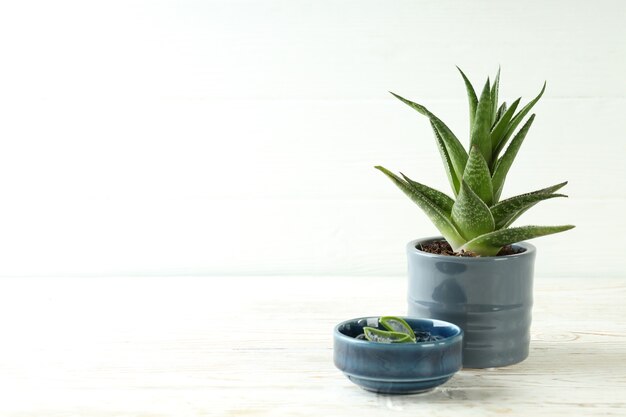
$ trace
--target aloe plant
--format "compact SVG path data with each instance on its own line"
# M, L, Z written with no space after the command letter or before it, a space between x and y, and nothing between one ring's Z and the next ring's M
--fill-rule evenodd
M471 252L479 256L494 256L506 245L571 229L573 225L509 227L519 216L540 201L567 196L556 192L564 186L565 182L535 191L500 200L507 174L535 118L535 113L525 118L542 96L546 87L545 83L537 96L518 111L522 98L515 99L509 107L505 101L498 105L500 69L492 84L487 80L479 97L471 83L461 69L457 67L463 79L469 101L470 136L468 152L448 126L425 107L393 93L395 97L429 119L450 185L455 198L411 179L401 173L397 175L381 166L375 166L388 177L414 202L425 212L455 252Z

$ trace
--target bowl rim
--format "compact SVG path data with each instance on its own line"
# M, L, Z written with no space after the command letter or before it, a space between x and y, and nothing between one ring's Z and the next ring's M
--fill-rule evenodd
M422 321L439 324L443 327L449 327L457 332L453 335L437 341L409 343L385 343L373 342L368 340L358 339L346 335L339 331L340 327L349 323L356 322L360 320L375 319L379 319L385 315L380 315L376 316L367 316L359 317L343 321L336 325L333 332L335 337L348 343L353 343L362 346L374 346L378 348L385 347L392 349L420 349L444 346L452 344L463 338L464 333L461 327L453 323L436 319L405 316L395 316L405 320Z

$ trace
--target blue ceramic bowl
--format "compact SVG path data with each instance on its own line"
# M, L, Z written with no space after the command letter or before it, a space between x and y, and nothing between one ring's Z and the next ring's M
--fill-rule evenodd
M363 332L363 326L378 327L378 317L366 317L344 321L334 328L334 363L351 381L368 391L390 394L411 394L427 391L448 381L462 366L462 344L463 332L460 327L444 321L428 319L404 318L416 332L428 332L444 339L434 342L406 343L379 343L355 338Z

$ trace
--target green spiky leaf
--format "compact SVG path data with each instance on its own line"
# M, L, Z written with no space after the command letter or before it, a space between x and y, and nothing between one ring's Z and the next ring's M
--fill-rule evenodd
M399 317L389 316L384 316L379 319L379 323L388 331L402 333L407 334L414 342L416 338L413 330L407 322L403 319Z
M535 115L533 114L513 139L503 155L495 165L494 172L492 179L494 194L494 202L500 201L499 200L503 187L506 176L530 127L534 121Z
M503 102L497 110L495 120L492 127L492 132L493 130L493 129L497 123L502 117L505 113L507 111L508 107L506 102Z
M366 339L373 342L384 343L413 343L416 341L410 338L407 334L398 332L386 331L370 327L364 327L363 329Z
M567 181L561 183L528 193L523 195L539 195L550 194L554 193L560 189L567 184ZM503 227L508 227L524 213L529 209L533 207L537 203L534 203L520 210L512 216L510 218L504 225ZM507 200L503 200L502 203ZM493 210L493 206L491 209ZM498 229L498 227L495 228Z
M470 151L469 158L463 175L463 179L480 198L486 205L490 206L493 201L493 191L490 171L486 162L481 153L476 146L473 146Z
M478 100L475 90L471 83L462 70L457 66L457 68L461 75L464 81L467 93L469 105L470 132L472 131Z
M520 242L525 240L552 234L562 232L574 228L574 225L565 225L561 226L526 226L514 228L503 229L499 230L479 236L467 242L462 248L467 251L471 251L483 256L493 256L497 254L503 246Z
M380 165L375 168L381 171L389 178L415 203L422 209L452 247L459 247L466 241L459 233L449 217L442 208L438 206L424 194L410 184Z
M429 118L434 128L439 135L444 145L450 162L454 170L457 180L461 178L468 156L466 151L463 146L451 130L437 117L426 108L423 106L406 99L392 92L391 94L410 107ZM454 193L458 192L457 188Z
M480 198L469 186L466 181L462 181L461 189L453 206L451 214L451 219L459 232L466 240L470 240L476 237L493 231L495 226L494 220L488 207ZM449 242L455 251L459 249Z
M492 111L492 115L491 126L495 123L498 108L499 90L501 68L499 66L491 91L491 102L493 107Z
M470 148L475 146L479 149L485 160L489 164L491 163L492 151L490 136L492 121L492 106L489 80L487 80L482 92L478 103L475 117L470 139Z
M456 196L460 188L460 179L457 175L451 162L449 154L445 145L439 133L434 125L431 120L431 126L433 130L436 140L437 144L444 166L445 171L454 194Z
M501 152L504 148L509 139L513 134L515 130L525 117L539 100L542 96L544 92L546 87L545 81L544 84L539 94L530 102L520 110L520 112L513 117L505 133L495 148L493 155L494 159L498 157Z
M563 194L544 193L546 194L536 193L527 193L504 200L496 204L490 208L492 214L495 222L495 230L507 227L524 212L539 202L545 200L558 197L568 197Z
M451 212L454 200L444 193L420 183L417 182L409 178L402 173L400 173L405 181L411 186L423 194L434 204L449 216Z
M500 142L520 102L521 98L516 99L499 119L492 130L490 136L492 146L492 150L496 148Z

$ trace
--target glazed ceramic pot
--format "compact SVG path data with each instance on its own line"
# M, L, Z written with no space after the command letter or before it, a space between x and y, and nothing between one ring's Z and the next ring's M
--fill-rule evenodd
M536 250L534 246L524 242L513 246L525 250L517 254L495 257L459 257L431 254L418 249L421 244L444 238L436 237L409 242L407 246L409 284L408 289L408 315L412 317L426 317L455 323L464 330L463 366L470 368L500 367L520 362L527 358L529 352L531 317L533 298L533 270Z
M409 394L427 391L446 382L462 367L462 343L463 333L459 326L438 320L408 318L404 318L415 332L428 332L432 335L441 337L441 340L430 342L406 343L379 343L355 338L362 333L365 326L378 328L378 317L365 317L345 321L334 328L334 363L351 381L368 391L389 394Z

